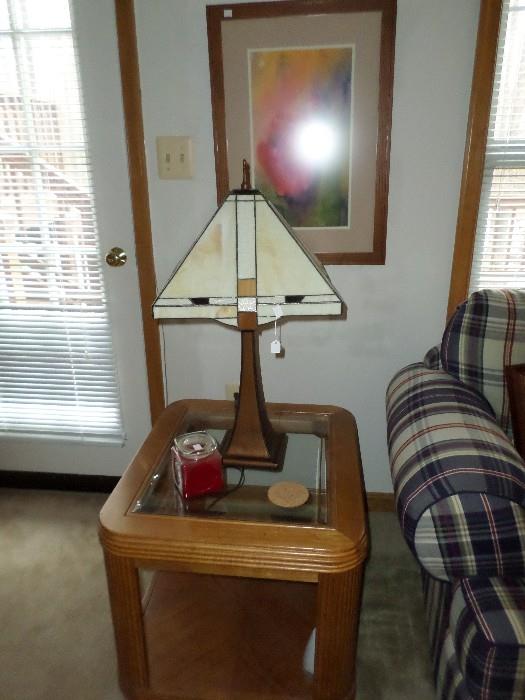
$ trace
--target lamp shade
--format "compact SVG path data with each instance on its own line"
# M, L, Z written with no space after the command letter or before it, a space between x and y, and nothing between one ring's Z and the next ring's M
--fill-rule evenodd
M302 244L288 225L269 201L258 190L244 189L232 191L213 216L189 252L181 261L153 305L154 318L211 319L233 326L238 326L238 313L251 312L256 314L257 326L274 320L273 306L279 304L284 316L341 315L342 301L321 264Z

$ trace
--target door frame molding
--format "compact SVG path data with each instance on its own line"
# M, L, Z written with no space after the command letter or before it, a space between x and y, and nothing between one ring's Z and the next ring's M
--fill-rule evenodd
M467 130L456 232L450 283L447 318L453 314L457 306L467 298L469 286L483 176L483 172L492 98L502 6L502 0L481 0L480 10Z
M116 23L128 161L135 243L136 260L139 284L151 421L155 422L165 406L162 356L158 322L153 319L152 308L157 292L152 237L146 156L144 142L144 134L139 65L134 4L134 0L115 0Z

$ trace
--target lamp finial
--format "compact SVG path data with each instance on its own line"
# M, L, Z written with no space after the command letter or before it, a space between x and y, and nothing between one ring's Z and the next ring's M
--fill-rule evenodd
M243 158L243 178L241 186L241 190L252 190L251 183L250 166L247 160Z

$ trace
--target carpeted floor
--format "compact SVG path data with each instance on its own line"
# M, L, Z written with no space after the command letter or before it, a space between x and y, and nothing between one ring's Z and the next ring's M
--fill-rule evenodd
M99 494L80 494L60 492L0 489L0 626L0 699L5 700L122 700L117 684L112 632L101 550L97 538L97 516L106 496ZM374 512L371 516L372 555L366 573L358 655L358 700L433 700L419 578L416 566L400 535L395 515Z

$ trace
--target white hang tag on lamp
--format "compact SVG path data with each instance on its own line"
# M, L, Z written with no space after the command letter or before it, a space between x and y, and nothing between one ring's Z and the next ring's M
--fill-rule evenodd
M281 353L282 347L280 340L280 327L279 330L279 338L277 331L277 322L283 315L282 309L280 305L274 305L272 309L275 317L274 326L274 331L275 339L271 342L270 349L272 354L277 355Z

